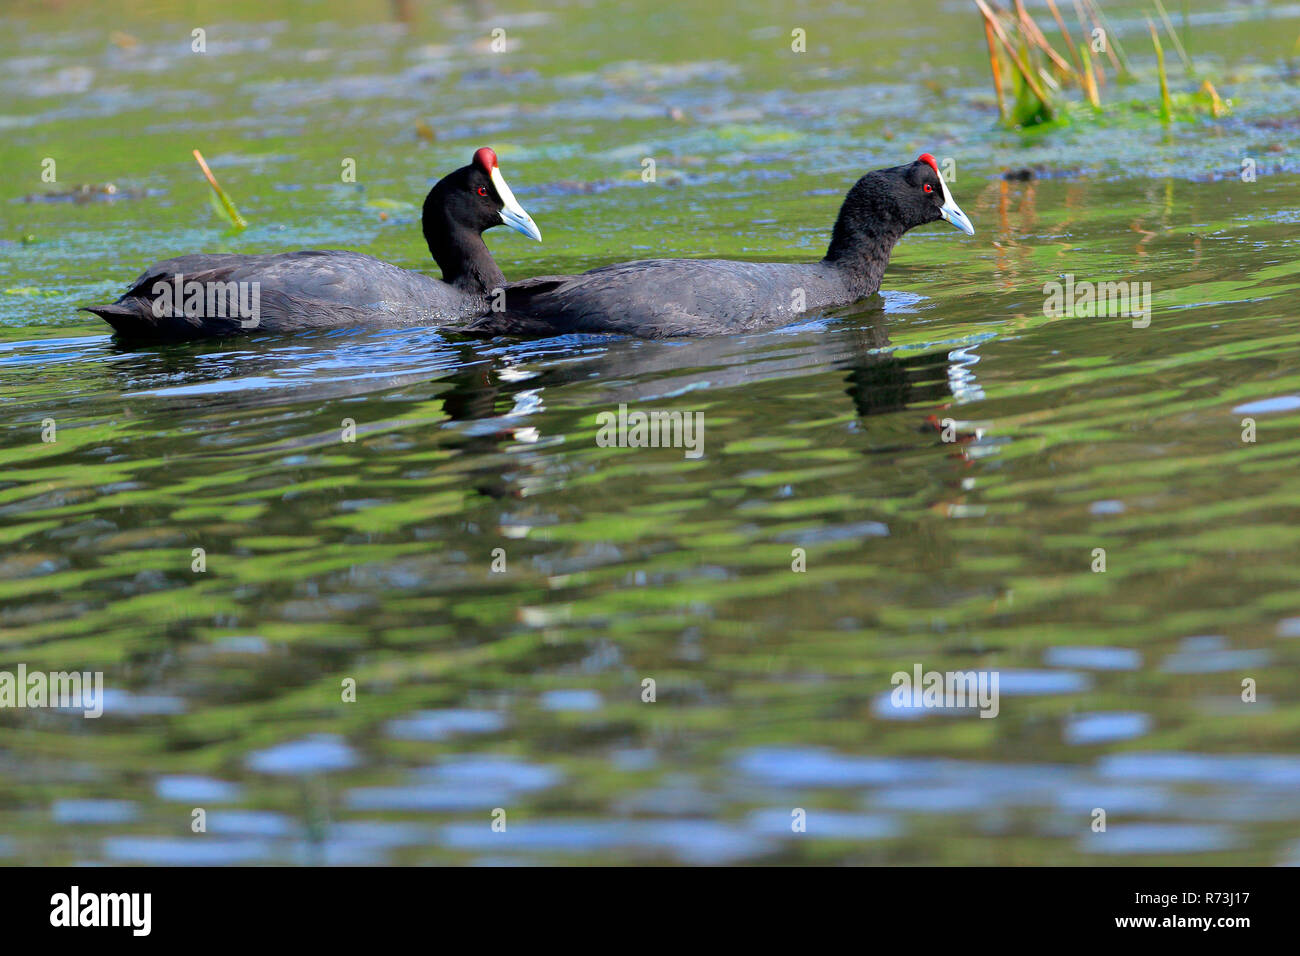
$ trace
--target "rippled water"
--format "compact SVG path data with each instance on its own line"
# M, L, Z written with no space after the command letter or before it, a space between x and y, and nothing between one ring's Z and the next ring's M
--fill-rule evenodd
M25 863L820 862L921 863L1300 862L1300 489L1294 477L1300 422L1294 52L1300 6L1193 4L1192 45L1236 102L1233 118L1103 132L1084 124L1031 140L995 131L977 18L961 2L810 12L774 2L740 13L673 4L424 10L410 28L384 22L389 6L316 5L321 22L289 21L290 7L236 2L210 31L207 60L188 53L191 22L141 3L19 9L0 41L3 75L0 318L0 669L103 671L107 697L101 719L53 710L0 710L0 860ZM510 277L656 254L804 258L818 256L843 191L859 172L929 151L958 159L954 192L978 230L918 229L897 250L881 297L843 313L741 338L655 343L591 336L536 341L462 341L433 330L325 334L122 351L78 305L110 297L147 262L181 251L348 247L425 268L414 210L431 180L493 143L512 185L547 237L540 248L500 229L489 240ZM890 675L923 669L998 671L998 718L895 706ZM1062 276L1151 283L1152 321L1045 316L1043 284ZM703 452L600 447L598 415L620 406L704 414ZM221 233L188 154L199 145L254 226L240 237ZM53 155L65 183L114 181L119 199L39 202L41 158ZM1144 56L1138 6L1109 5L1135 59ZM518 45L494 59L487 36L499 24ZM336 182L341 157L357 158L361 187ZM793 26L810 31L804 60L788 51ZM1037 180L1007 183L1002 171L1036 166ZM659 183L641 183L643 157L657 157ZM1258 158L1257 182L1237 176L1243 155Z

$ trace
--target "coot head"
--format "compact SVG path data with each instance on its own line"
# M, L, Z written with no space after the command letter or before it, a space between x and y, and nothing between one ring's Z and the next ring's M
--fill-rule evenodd
M941 175L934 157L926 153L910 164L870 172L859 179L846 196L834 228L828 259L844 261L860 258L888 258L888 248L909 229L944 219L970 236L974 233L973 225L956 203Z
M968 235L974 235L973 224L956 203L943 177L940 173L935 158L926 152L910 165L903 167L905 184L913 188L902 191L909 204L908 209L909 218L923 217L909 223L909 227L943 219Z
M440 213L434 217L480 233L497 225L507 225L526 236L540 241L542 235L531 217L520 205L500 172L497 156L490 147L482 147L475 152L470 164L452 172L437 183L425 201L425 214Z
M425 200L422 217L423 232L431 253L443 272L443 280L467 292L481 294L504 284L504 278L480 236L485 230L504 224L533 239L541 241L540 230L515 198L500 171L495 151L485 146L475 152L469 165L453 171L435 185Z

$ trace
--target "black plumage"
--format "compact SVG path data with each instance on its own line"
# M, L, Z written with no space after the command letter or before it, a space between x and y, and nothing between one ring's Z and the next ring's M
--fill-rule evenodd
M817 262L800 264L668 259L634 261L603 267L579 275L541 277L508 284L503 309L472 320L463 328L473 333L541 336L574 332L621 333L653 338L746 332L790 322L807 313L849 304L877 292L894 245L909 228L944 219L973 234L969 221L952 200L932 157L927 154L912 163L869 173L857 181L843 202L825 258Z
M534 238L541 238L533 222L514 199L497 169L495 152L486 148L477 151L472 162L441 179L429 192L422 210L422 227L430 252L442 271L445 282L358 253L334 250L252 255L230 254L192 254L159 262L148 268L114 304L86 308L109 323L121 339L131 343L212 337L241 332L290 333L313 329L378 326L442 326L486 312L492 292L505 286L505 278L482 239L482 231L504 223ZM229 306L223 286L249 284L234 291L249 302L255 282L257 314L253 319ZM183 295L190 282L202 287L201 305Z

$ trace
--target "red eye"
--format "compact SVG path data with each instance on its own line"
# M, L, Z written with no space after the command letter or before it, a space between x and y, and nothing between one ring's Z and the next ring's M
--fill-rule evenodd
M478 195L481 196L486 197L488 193L487 188L483 186L478 186L477 191ZM928 192L928 186L927 189Z
M930 184L926 183L923 187L925 193L929 194L933 192L933 188Z

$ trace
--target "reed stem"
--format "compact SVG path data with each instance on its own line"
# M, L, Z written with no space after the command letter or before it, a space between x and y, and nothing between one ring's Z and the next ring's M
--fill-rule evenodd
M1012 62L1017 68L1029 89L1046 108L1049 103L1047 96L1029 68L1009 40L992 11L983 0L974 0L985 18L1006 51Z
M1170 37L1181 60L1185 71L1190 76L1194 76L1195 72L1190 60L1170 19L1162 0L1153 0L1165 28Z
M1172 121L1172 107L1167 78L1164 56L1157 29L1153 21L1148 16L1147 21L1151 35L1156 55L1161 94L1161 122L1167 125Z
M1008 118L1002 79L1000 59L998 55L997 43L992 27L986 18L984 26L988 46L990 61L1000 117L1004 123Z
M193 154L211 187L214 191L232 224L239 230L247 228L248 224L240 214L232 201L219 184L199 150L194 148Z

